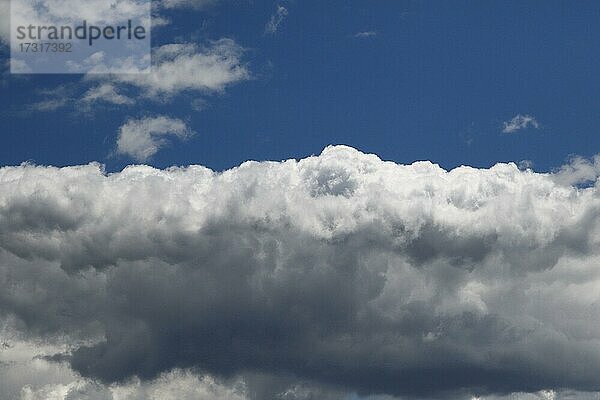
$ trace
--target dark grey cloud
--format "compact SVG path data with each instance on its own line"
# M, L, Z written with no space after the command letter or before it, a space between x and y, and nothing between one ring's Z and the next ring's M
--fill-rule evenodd
M134 393L141 398L153 398L143 390L166 386L165 373L178 382L204 382L180 387L211 387L225 399L238 381L244 382L243 399L342 399L349 393L417 398L489 396L523 392L542 397L544 390L588 392L600 390L600 275L597 271L600 197L596 187L572 188L552 175L519 170L515 164L500 164L490 169L459 168L448 172L428 162L402 166L344 147L330 147L319 156L298 161L250 163L218 174L202 167L175 168L163 171L144 166L130 167L117 174L105 174L98 164L60 169L25 165L0 170L0 312L25 343L49 342L60 348L37 359L79 374L77 388L98 397L113 395L114 385L130 385L132 379L140 379Z

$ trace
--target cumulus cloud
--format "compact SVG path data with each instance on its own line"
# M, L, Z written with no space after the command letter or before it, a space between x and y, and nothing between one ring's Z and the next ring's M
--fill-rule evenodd
M117 153L130 156L138 161L143 161L147 160L153 156L163 147L169 143L168 137L175 137L181 140L188 139L193 133L182 120L161 116L157 117L148 117L140 119L132 119L128 121L120 128L117 143Z
M596 155L590 160L577 156L572 157L569 163L564 165L558 170L557 170L553 176L556 182L567 186L582 185L592 183L594 183L600 175L600 156Z
M265 34L272 34L276 33L279 27L284 20L289 14L288 10L284 6L278 5L275 13L271 17L267 23L265 27Z
M509 121L503 122L503 128L502 133L513 133L523 129L530 127L537 129L539 128L539 124L534 116L528 115L524 115L518 114Z
M342 399L349 395L444 397L467 400L474 396L496 398L523 391L531 400L544 393L584 393L599 390L600 356L600 186L579 188L556 182L556 175L521 170L514 164L499 164L489 169L462 167L447 171L426 161L402 166L343 146L326 148L320 156L281 162L249 162L220 174L200 166L159 170L146 166L129 167L119 173L106 174L98 164L60 168L25 165L0 170L0 316L11 317L24 342L52 341L57 346L55 360L80 378L102 383L103 388L139 380L143 386L173 372L192 371L186 379L215 379L226 393L243 381L247 399L290 398ZM12 380L27 383L25 370Z
M118 85L119 87L128 86L141 91L141 96L148 98L167 98L185 91L193 91L205 94L222 92L226 87L250 78L250 74L246 66L242 61L244 49L230 39L223 39L211 42L208 46L200 47L195 44L170 44L159 47L154 50L153 59L154 64L148 73L136 74L115 74L108 77L91 75L87 79L92 80L102 79L102 84ZM89 100L107 99L102 96L97 96ZM93 93L101 92L101 87L93 89Z

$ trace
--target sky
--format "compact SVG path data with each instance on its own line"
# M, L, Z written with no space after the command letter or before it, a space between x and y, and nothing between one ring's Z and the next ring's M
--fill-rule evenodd
M600 397L600 141L595 132L600 125L598 51L600 3L592 1L472 1L154 0L152 4L152 69L148 74L10 74L9 0L0 0L0 400L592 400ZM99 19L104 0L89 0L69 8L71 23L81 16ZM95 73L107 67L105 54L97 53L84 61ZM118 0L109 9L120 12L140 0ZM41 0L52 9L62 0Z
M533 2L303 1L282 2L230 0L194 9L168 9L163 12L172 22L153 31L153 46L169 43L196 43L203 45L224 38L233 39L242 52L238 61L249 75L215 92L185 89L167 101L151 96L126 105L95 102L82 108L81 97L95 83L83 82L79 75L4 77L0 92L3 132L0 165L17 165L24 161L61 166L99 161L115 172L135 160L114 154L119 129L126 121L159 114L183 120L195 134L187 140L166 146L146 162L156 166L202 164L216 170L227 169L248 160L280 160L318 154L328 144L345 144L401 163L428 159L448 169L462 165L488 167L498 162L530 160L535 170L547 171L560 166L572 155L592 157L599 140L595 130L600 118L595 99L599 84L597 42L600 26L595 22L600 9L598 2L579 2L576 8L563 1ZM504 134L503 125L518 116L531 116L538 123ZM272 33L266 28L280 6L286 10ZM63 107L39 108L37 103L70 99ZM1 58L9 57L5 47Z

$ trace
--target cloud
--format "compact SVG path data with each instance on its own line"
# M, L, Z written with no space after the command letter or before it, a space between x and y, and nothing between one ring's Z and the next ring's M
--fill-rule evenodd
M17 23L32 23L40 19L47 21L52 21L57 23L64 22L79 23L83 20L97 24L108 24L123 21L125 17L133 19L144 19L148 12L148 3L144 0L122 0L114 2L109 5L103 0L72 1L66 2L63 0L20 0L14 2L13 6L18 7L12 10L14 17L25 18Z
M209 6L215 5L219 0L162 0L160 4L164 8L168 9L185 8L189 8L200 9L205 8Z
M0 47L3 43L8 45L10 41L10 0L0 0Z
M563 166L553 174L553 180L559 184L567 186L583 185L595 182L600 175L600 156L596 155L590 160L577 156L572 157L568 164Z
M91 74L85 76L83 84L90 86L78 101L88 107L96 103L101 102L118 105L134 105L139 98L155 101L169 101L175 96L184 92L190 92L202 95L220 94L228 87L251 78L251 74L242 59L245 50L230 39L223 39L211 42L202 48L195 44L167 44L154 49L154 65L149 73L135 74ZM53 110L75 103L74 99L65 97L58 86L54 95L49 90L44 100L29 107L36 109ZM101 62L95 72L100 72L104 67ZM122 92L129 92L132 96L126 96ZM196 103L201 102L207 100L198 99ZM102 57L98 54L96 60Z
M147 33L151 26L151 2L147 0L123 0L115 1L93 0L12 0L10 12L5 18L9 17L13 26L38 26L42 29L44 38L49 31L43 31L47 26L80 26L84 20L88 26L118 26L125 26L130 20L135 26L142 25ZM30 54L13 52L13 59L18 62L11 71L19 73L61 73L65 72L84 73L100 68L100 63L106 71L123 73L141 70L148 67L150 58L150 38L146 40L132 41L114 40L110 42L110 50L105 53L104 59L97 59L92 56L95 50L87 44L86 40L72 40L73 51L58 60L39 62L38 58ZM0 33L7 34L6 29L0 29ZM6 35L5 41L9 41L9 35ZM34 34L33 40L39 35Z
M90 23L108 23L123 20L123 16L133 19L144 17L147 11L144 1L134 0L121 0L109 3L109 8L106 1L102 0L73 1L67 2L63 0L43 0L44 7L36 7L32 1L20 0L13 5L19 8L13 10L17 21L21 20L35 25L35 21L46 21L45 25L52 21L57 25L61 22L80 22L85 19ZM217 4L219 0L160 0L161 9L178 9L182 8L203 9ZM10 0L0 0L0 43L9 44L10 40L10 21L11 15ZM166 24L166 20L158 14L152 21L152 27Z
M532 127L537 129L539 128L539 124L534 116L528 115L524 115L518 114L509 121L503 122L503 128L502 133L513 133L522 129L527 129L525 128Z
M369 38L377 36L377 32L375 31L362 31L357 33L353 36L356 38Z
M109 83L105 83L90 89L83 95L82 101L86 103L93 103L99 101L101 101L117 105L129 105L134 104L133 99L118 93L114 85Z
M75 90L76 89L73 85L67 84L63 84L52 88L42 89L38 90L36 94L42 99L25 107L24 111L25 115L33 111L44 112L53 112L74 102Z
M58 99L53 99L41 101L33 104L28 107L30 110L37 111L50 112L55 111L63 107L70 102L70 99L64 98L60 98L62 99L56 98Z
M193 133L182 120L162 116L137 119L132 119L128 121L120 128L117 143L117 154L127 155L138 161L143 161L147 160L153 156L163 147L169 143L168 136L175 137L181 140L185 140L193 134Z
M50 384L34 389L29 386L24 387L19 395L22 400L78 400L82 399L99 400L247 400L242 388L230 387L222 384L209 377L204 376L200 377L186 371L173 371L147 383L135 380L131 383L107 386L85 379L74 380L65 384Z
M156 99L168 98L185 91L192 91L208 94L222 92L226 87L242 81L250 79L250 73L241 59L245 50L230 39L222 39L210 43L208 46L200 48L195 44L169 44L154 49L153 66L149 73L108 75L108 77L92 75L86 77L91 81L100 79L103 84L123 86L129 86L141 91L140 95L147 98Z
M23 60L22 60L11 58L10 61L10 72L13 73L23 73L23 74L32 72L32 68Z
M236 379L226 381L206 375L197 374L190 370L181 370L177 369L161 374L155 379L148 381L141 381L135 378L116 384L107 385L79 376L70 369L67 363L52 356L52 354L65 349L51 344L24 340L5 330L0 336L4 341L4 346L0 351L0 384L3 400L177 400L248 400L246 382Z
M597 391L600 368L600 186L577 188L556 182L557 175L520 170L515 164L499 164L489 169L462 167L447 171L427 161L402 166L343 146L327 147L320 156L280 162L248 162L220 174L200 166L159 170L146 166L133 166L109 175L98 164L60 168L27 165L0 168L0 316L15 319L14 328L26 343L53 342L59 356L52 358L81 378L102 382L104 388L138 379L146 385L174 371L192 371L196 379L214 379L226 391L243 381L248 399L287 398L344 398L351 394L464 399L523 392L535 394L545 390L560 393ZM165 119L158 128L139 129L141 121L133 121L127 131L168 131ZM21 369L12 382L29 383L26 371ZM31 384L33 394L42 386Z
M0 0L0 10L4 11L0 24L0 32L7 43L10 39L9 30L9 23L12 17L15 26L22 25L49 25L80 24L82 20L86 20L88 24L103 25L113 24L131 19L138 20L146 26L150 25L148 18L149 8L148 1L130 0L122 0L108 3L103 0L70 1L60 0L22 0L14 1L11 9L9 0Z
M288 16L289 12L284 6L278 5L275 13L271 17L267 23L265 27L265 34L272 34L276 33L284 19Z

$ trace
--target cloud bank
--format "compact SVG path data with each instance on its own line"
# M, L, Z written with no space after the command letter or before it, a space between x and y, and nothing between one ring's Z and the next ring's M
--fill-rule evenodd
M457 168L448 172L426 161L402 166L343 146L327 147L321 155L297 161L247 163L219 174L201 166L160 170L145 166L130 167L117 174L105 174L99 164L59 168L25 165L0 169L0 316L28 350L46 342L57 348L40 361L64 368L47 388L50 377L15 371L10 381L29 384L30 395L65 384L65 373L106 390L140 380L140 385L151 385L172 374L219 385L224 394L242 381L246 388L236 393L249 399L342 399L348 394L389 396L466 398L527 392L532 399L550 393L599 391L600 355L600 187L575 188L551 175L519 170L515 164L499 164L489 169Z

